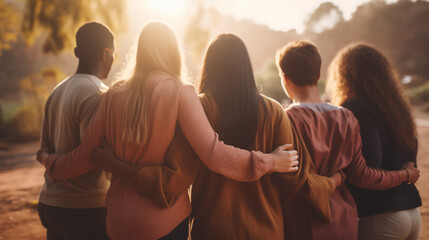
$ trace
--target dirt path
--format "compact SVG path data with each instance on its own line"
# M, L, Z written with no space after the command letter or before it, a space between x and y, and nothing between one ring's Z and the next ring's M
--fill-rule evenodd
M416 184L422 198L423 202L423 206L420 208L422 220L422 229L421 233L420 238L421 239L429 240L429 186L428 188L429 182L429 125L424 127L422 126L418 126L419 142L418 166L421 172L421 176L419 180Z
M43 182L43 172L44 168L35 161L35 152L38 146L38 143L26 143L28 144L15 145L0 149L0 239L21 240L33 239L31 240L45 239L45 230L41 225L38 216L36 207L31 202L37 199L38 193ZM429 189L426 184L429 184L429 119L423 119L417 121L419 125L418 129L420 141L419 143L420 147L418 158L419 169L421 170L421 176L417 186L423 199L423 207L421 208L422 224L422 230L420 239L429 239L429 207L427 203L429 200Z
M36 162L34 153L38 147L38 143L30 143L26 144L18 145L0 151L0 239L9 239L13 240L18 239L33 239L31 240L46 239L45 230L40 223L37 212L37 207L31 202L38 199L38 194L43 181L43 176L44 168Z

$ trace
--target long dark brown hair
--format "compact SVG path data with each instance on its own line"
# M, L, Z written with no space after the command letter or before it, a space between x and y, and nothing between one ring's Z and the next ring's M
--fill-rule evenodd
M340 51L330 65L328 80L328 90L331 92L333 104L341 105L348 99L359 96L363 96L369 98L380 110L386 121L393 133L395 138L400 144L416 154L417 154L417 136L416 127L407 98L404 93L397 76L388 60L383 54L373 47L366 44L353 44Z
M214 100L220 113L220 124L216 130L219 134L221 140L228 144L245 149L250 149L253 147L258 127L258 121L259 117L258 104L261 97L257 91L250 59L245 45L241 39L232 34L221 34L213 39L206 50L199 90L200 93L209 94Z

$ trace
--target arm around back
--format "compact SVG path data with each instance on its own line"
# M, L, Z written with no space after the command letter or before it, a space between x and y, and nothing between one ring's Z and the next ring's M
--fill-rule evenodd
M362 143L360 133L360 127L356 122L354 146L353 153L353 158L349 166L344 169L344 172L347 176L347 180L352 184L357 187L369 189L374 190L385 190L397 186L399 186L402 182L407 181L407 172L403 170L397 171L390 171L368 167L366 162L362 154Z
M57 154L50 154L44 162L49 177L55 180L64 180L79 176L94 169L95 167L91 161L92 153L99 144L99 136L104 135L106 114L106 101L107 93L102 99L91 119L82 138L79 146L66 154L59 155ZM88 110L83 112L85 112L89 114Z
M294 173L282 174L277 174L279 177L281 182L283 199L287 199L291 195L296 195L307 200L313 209L327 222L331 222L331 216L329 204L329 197L335 190L335 183L332 179L317 174L315 167L306 147L304 142L284 111L280 108L281 112L277 113L279 120L276 130L276 139L277 144L281 144L284 142L292 142L300 157L300 161L298 171ZM282 205L284 207L294 207Z
M205 165L212 171L224 175L224 176L237 181L255 181L265 174L274 172L275 164L274 156L255 151L251 152L227 145L218 139L218 135L214 131L207 118L197 95L193 86L188 85L181 88L179 95L179 101L178 118L181 129L195 152Z

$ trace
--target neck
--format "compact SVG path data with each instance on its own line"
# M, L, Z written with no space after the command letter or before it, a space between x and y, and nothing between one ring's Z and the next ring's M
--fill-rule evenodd
M93 75L99 78L100 79L102 79L101 69L100 67L95 65L96 64L84 64L81 62L79 62L78 69L77 67L76 73L85 74Z
M296 87L295 89L293 97L293 102L296 103L321 103L323 102L320 98L317 85L310 85L312 86Z

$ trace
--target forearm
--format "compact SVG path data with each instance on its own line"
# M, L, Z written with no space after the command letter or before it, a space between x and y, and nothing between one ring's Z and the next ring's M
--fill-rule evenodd
M94 166L88 161L76 161L76 153L72 152L63 155L51 154L44 163L47 172L49 177L55 180L64 180L76 177L81 175L94 169Z
M393 187L399 186L403 182L407 182L408 178L407 172L405 170L393 171L389 171L381 169L370 168L365 165L360 168L356 170L345 170L346 175L349 182L353 185L357 187L373 190L386 190Z
M268 154L264 154L260 152L251 152L230 146L226 145L218 139L217 135L213 130L206 116L197 96L193 89L183 89L180 95L179 108L179 112L178 116L180 125L188 141L198 156L202 161L211 171L224 175L224 176L237 181L253 181L258 179L265 174L273 172L274 168L274 157Z
M148 197L161 204L162 207L168 207L173 203L176 198L185 192L193 182L199 169L200 161L199 159L187 141L179 127L176 131L175 136L165 155L165 163L162 165L146 166L140 169L136 175L135 180L139 193L144 196Z
M177 128L172 142L167 150L164 160L164 164L145 166L135 166L125 162L116 158L113 150L104 138L100 138L101 146L94 151L93 159L94 163L100 168L113 173L117 177L130 179L135 186L140 195L150 199L157 203L162 207L170 207L177 197L183 194L189 187L195 178L199 165L199 160L184 136L180 128Z
M136 174L141 168L124 162L119 160L117 160L112 167L110 172L114 175L120 178L125 179L134 178Z

